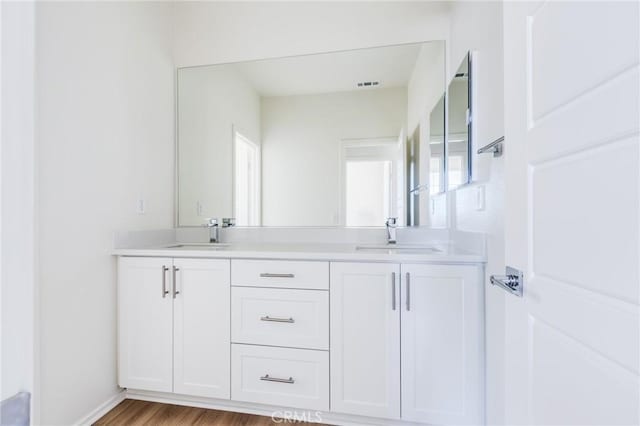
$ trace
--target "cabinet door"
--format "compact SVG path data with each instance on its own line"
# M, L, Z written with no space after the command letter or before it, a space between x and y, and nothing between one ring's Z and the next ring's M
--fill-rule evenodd
M148 258L120 257L118 263L118 338L119 342L118 359L118 367L119 385L127 388L168 392L172 392L172 345L173 305L171 296L168 292L171 286L170 269L172 265L172 259L164 258Z
M171 289L174 302L174 392L188 395L230 399L230 261L210 259L174 259L175 288Z
M483 300L482 268L474 266L455 266L402 264L402 271L402 416L404 420L437 424L483 424L482 398L483 392Z
M400 418L400 328L399 265L392 264L344 263L332 263L330 278L331 406L332 411L367 416L393 418Z

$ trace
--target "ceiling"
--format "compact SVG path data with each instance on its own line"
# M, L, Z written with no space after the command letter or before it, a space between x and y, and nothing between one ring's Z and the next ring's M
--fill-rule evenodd
M285 96L336 92L356 90L374 90L378 88L406 87L421 49L424 43L411 44L311 55L237 63L232 65L243 75L262 97ZM357 83L362 82L374 82L380 82L377 86L358 88Z

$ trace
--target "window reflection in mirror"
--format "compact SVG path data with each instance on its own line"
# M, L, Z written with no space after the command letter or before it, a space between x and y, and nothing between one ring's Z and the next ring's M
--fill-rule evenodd
M469 55L466 55L448 86L448 118L447 159L448 189L454 189L459 186L470 182L471 160L470 121L470 86L471 80L469 70Z
M397 194L402 181L402 145L398 139L388 138L346 140L342 141L343 177L341 184L343 188L344 222L348 227L367 227L378 226L398 211Z

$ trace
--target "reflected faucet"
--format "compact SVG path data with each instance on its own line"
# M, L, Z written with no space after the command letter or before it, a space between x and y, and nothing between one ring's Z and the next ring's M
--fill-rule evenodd
M387 219L385 225L386 225L387 239L387 243L390 244L396 244L396 234L397 222L397 218L392 217Z

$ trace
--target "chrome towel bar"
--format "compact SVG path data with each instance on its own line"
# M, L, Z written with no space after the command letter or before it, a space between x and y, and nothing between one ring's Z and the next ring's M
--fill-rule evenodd
M493 157L499 157L503 154L503 149L504 135L494 141L478 149L476 153L481 154L489 152L493 153Z
M418 185L408 191L411 194L417 195L417 193L428 190L428 188L429 188L427 184L422 184Z

